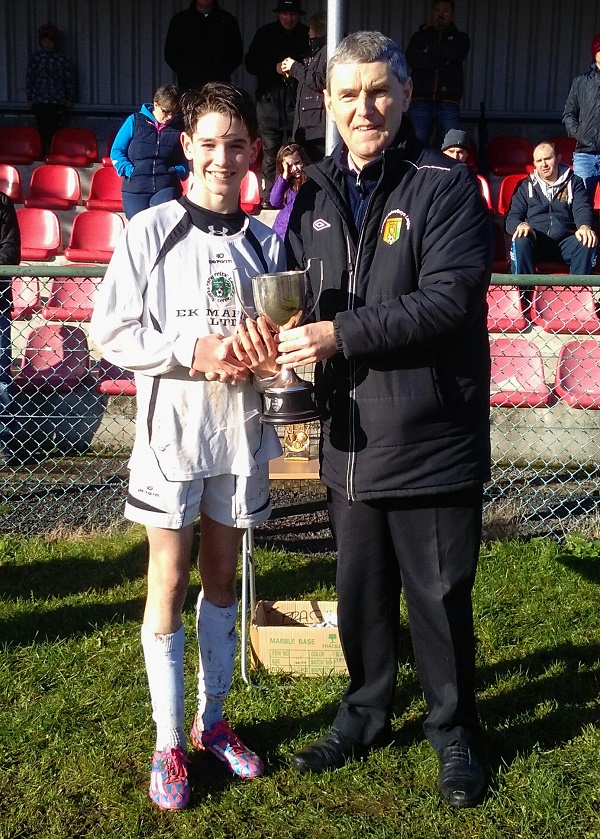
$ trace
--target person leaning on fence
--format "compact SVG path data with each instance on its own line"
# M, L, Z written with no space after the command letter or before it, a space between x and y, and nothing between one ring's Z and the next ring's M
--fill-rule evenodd
M473 806L481 800L486 782L475 753L480 731L475 699L475 649L471 598L481 535L483 483L490 475L489 398L490 361L486 319L486 294L490 277L492 249L491 221L472 172L436 151L422 148L406 115L412 87L403 53L393 41L378 32L358 32L342 40L328 63L326 106L343 139L331 156L306 169L308 179L297 195L287 232L288 266L303 265L308 257L323 260L324 284L318 307L318 322L279 332L279 363L294 366L316 362L316 394L324 415L321 444L321 476L328 489L329 512L338 552L337 585L340 636L351 679L329 734L295 754L291 763L300 771L319 771L340 766L352 756L391 738L391 720L397 674L401 589L405 594L416 664L429 712L423 728L439 759L438 787L452 806Z
M275 374L275 342L263 319L236 327L242 313L234 291L234 269L240 269L240 278L285 269L283 243L270 228L239 210L240 183L259 152L257 116L250 95L230 84L214 82L182 97L184 123L183 148L196 174L188 196L153 208L133 218L120 239L97 295L91 326L91 336L107 360L134 371L137 390L137 422L125 516L146 526L149 544L148 594L141 633L157 735L151 775L150 797L162 809L182 809L189 801L184 706L182 607L187 593L194 522L200 512L200 546L198 562L203 586L196 605L199 654L198 702L191 733L192 745L216 755L234 775L252 779L263 773L261 760L239 740L223 717L223 702L230 689L237 643L235 578L238 553L244 529L262 523L270 514L268 461L282 452L274 427L260 424L262 377Z
M597 237L592 227L592 210L583 181L567 166L560 163L560 158L551 142L544 142L537 145L533 155L534 171L519 183L513 195L505 223L506 231L512 236L511 251L511 271L516 274L534 274L539 260L563 260L569 267L571 274L589 274L595 264Z
M115 169L122 178L122 199L126 218L130 219L137 213L152 206L181 197L183 191L181 181L189 176L189 170L181 144L180 96L174 85L162 85L155 92L152 103L143 104L140 111L128 117L114 139L110 154Z
M10 277L0 277L0 458L2 458L9 442L10 405L11 401L10 387L11 383L11 318L10 314L12 303ZM20 232L16 213L12 200L0 191L0 265L18 265L21 258L21 251Z

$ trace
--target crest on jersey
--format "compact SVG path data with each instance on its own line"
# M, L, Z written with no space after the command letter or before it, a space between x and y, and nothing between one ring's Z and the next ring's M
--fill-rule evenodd
M382 240L390 246L395 244L400 238L404 230L409 230L411 222L409 216L401 210L395 209L390 212L384 220L382 230Z
M224 302L231 300L234 294L234 289L232 280L225 274L221 273L210 275L207 285L207 291L208 295L213 301Z

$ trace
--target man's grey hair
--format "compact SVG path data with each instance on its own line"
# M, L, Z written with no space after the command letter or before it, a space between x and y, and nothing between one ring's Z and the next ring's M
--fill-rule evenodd
M327 69L327 91L331 90L331 75L335 66L344 64L386 62L391 71L403 86L409 78L409 71L404 54L395 42L378 31L360 31L350 34L339 43L329 61Z

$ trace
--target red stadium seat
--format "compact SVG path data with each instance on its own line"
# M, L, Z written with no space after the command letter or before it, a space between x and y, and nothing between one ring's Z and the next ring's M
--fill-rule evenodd
M527 138L514 135L490 138L488 145L488 159L490 168L493 174L499 176L505 176L511 174L526 174L533 170L533 145Z
M261 200L260 197L260 188L258 178L255 172L249 170L242 181L240 191L240 205L242 210L246 213L251 214L256 212L260 207Z
M595 190L594 194L593 203L593 209L596 210L600 210L600 183L598 183Z
M28 336L19 371L14 380L16 385L27 392L62 393L72 390L85 381L89 375L89 354L86 335L82 328L63 324L48 324L31 329Z
M487 295L488 309L487 325L488 331L497 332L523 332L527 327L528 323L523 311L520 289L513 285L503 286L493 285L489 287Z
M104 167L109 167L113 166L113 163L110 154L114 140L118 132L117 130L113 130L109 136L107 142L105 155L102 157L101 162Z
M61 237L60 226L58 218L52 210L36 208L18 208L16 212L21 236L21 261L32 260L46 261L60 252L61 245Z
M498 200L498 213L501 215L506 216L509 210L512 197L517 185L522 181L524 176L521 174L512 174L504 177L500 185Z
M53 210L69 210L78 204L81 199L81 187L79 175L76 169L70 166L58 165L46 165L36 168L32 173L28 197L23 201L26 207L46 208Z
M477 174L477 176L482 194L487 204L489 210L493 209L489 184L487 180L483 175Z
M522 338L492 338L490 342L491 360L491 390L490 405L498 407L539 407L547 405L552 394L545 381L543 363L539 347Z
M122 180L112 166L98 168L94 173L91 180L89 196L85 203L86 207L90 210L97 209L111 210L117 212L123 212L122 196L121 192Z
M11 319L24 319L39 311L41 307L40 294L40 286L38 277L13 277L11 283L12 304L11 313Z
M86 167L98 161L98 155L97 140L95 134L91 129L81 128L61 128L54 133L51 143L50 152L45 159L45 163L82 167Z
M52 279L48 300L42 311L42 315L46 320L61 321L90 321L93 310L94 298L100 279L88 277L57 277Z
M37 128L30 126L5 126L0 128L0 162L15 165L19 164L28 165L42 158L42 148L41 139Z
M575 138L562 136L551 138L551 142L554 144L557 154L561 157L561 162L571 167L573 164L573 155L575 150L576 144Z
M12 165L4 163L0 163L0 191L7 195L16 204L22 204L23 202L20 173L18 169Z
M592 339L584 341L574 341L564 344L560 351L556 373L555 388L557 395L571 407L580 408L596 409L600 408L600 344Z
M114 395L136 395L136 387L133 373L111 364L102 358L98 367L98 381L96 387L96 391L103 394Z
M597 313L593 293L589 287L535 286L531 308L531 315L532 323L543 328L547 332L560 334L564 333L575 334L594 334L600 332L600 320Z
M88 210L75 216L72 227L69 243L65 250L65 255L68 260L74 262L98 262L105 263L109 262L119 237L124 229L124 223L122 218L119 214L106 210Z

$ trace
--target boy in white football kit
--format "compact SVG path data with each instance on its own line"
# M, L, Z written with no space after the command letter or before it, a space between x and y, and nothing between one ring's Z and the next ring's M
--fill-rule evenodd
M235 776L250 778L263 774L261 759L241 742L223 718L223 702L230 689L237 642L235 581L238 553L244 529L261 523L270 515L268 461L282 453L274 428L260 423L261 400L259 392L277 371L275 341L262 318L242 324L242 313L234 288L236 267L242 282L249 282L246 276L285 270L284 246L271 229L239 209L240 183L260 150L254 106L247 93L230 84L211 83L182 97L184 153L193 164L194 178L188 196L141 212L130 221L110 262L95 303L90 333L106 360L135 372L137 391L136 438L130 462L130 479L125 516L147 527L149 547L148 590L142 629L142 642L157 733L149 797L162 809L183 809L189 802L184 706L182 607L187 593L194 522L200 512L200 544L198 564L203 586L196 605L199 654L198 705L191 732L192 745L215 754Z

